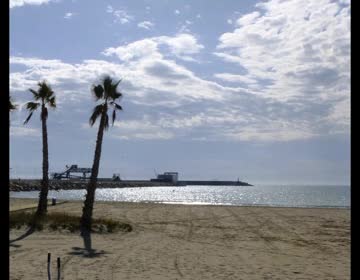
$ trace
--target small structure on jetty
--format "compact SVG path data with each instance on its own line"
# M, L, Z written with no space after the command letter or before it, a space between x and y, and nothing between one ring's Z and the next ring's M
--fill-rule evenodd
M178 172L165 172L165 173L157 175L157 177L156 179L152 179L149 181L156 182L167 182L175 184L179 183L178 182Z

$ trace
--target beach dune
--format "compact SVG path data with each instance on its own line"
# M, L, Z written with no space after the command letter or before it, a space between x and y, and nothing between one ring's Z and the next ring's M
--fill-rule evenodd
M247 279L350 279L350 209L247 207L178 205L143 203L96 202L94 211L95 217L106 217L130 223L134 229L131 233L91 234L92 257L86 255L83 240L79 234L73 233L44 231L31 234L25 238L10 244L10 279L47 279L47 253L51 252L53 258L52 269L55 280L56 270L56 258L60 257L62 262L61 273L63 279L167 279ZM78 201L68 202L50 207L48 212L63 212L81 215L82 202ZM36 200L10 199L10 211L36 206ZM23 234L25 230L11 230L10 239L15 239Z

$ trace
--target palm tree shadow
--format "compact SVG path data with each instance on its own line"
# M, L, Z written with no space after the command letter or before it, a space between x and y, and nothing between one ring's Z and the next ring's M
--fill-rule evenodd
M73 255L79 255L85 257L93 258L94 257L98 257L107 253L103 250L97 250L92 248L91 233L90 231L86 230L82 230L80 235L83 239L84 244L84 248L76 247L72 247L73 251L68 254Z
M20 236L15 239L9 241L10 246L16 247L20 247L20 245L11 244L17 241L21 240L25 238L33 233L34 233L35 229L35 226L30 226L26 232Z

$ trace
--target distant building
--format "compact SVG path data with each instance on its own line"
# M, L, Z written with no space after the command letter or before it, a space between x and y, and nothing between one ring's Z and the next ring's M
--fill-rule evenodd
M168 182L172 183L177 184L178 180L178 172L165 172L165 173L157 175L157 178L155 179L151 179L151 181L156 182Z

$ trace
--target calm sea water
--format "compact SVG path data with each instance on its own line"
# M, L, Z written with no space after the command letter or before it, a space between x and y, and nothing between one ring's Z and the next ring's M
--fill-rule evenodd
M333 207L350 208L350 186L332 186L290 185L258 185L256 186L196 186L174 187L151 187L133 188L99 189L96 190L96 201L103 201L145 202L151 202L175 204L193 204L216 205L260 205L290 207ZM54 197L61 200L83 200L86 192L85 190L62 190L58 191L49 191L49 198ZM25 198L38 198L39 191L33 191L29 192L10 192L10 197Z

